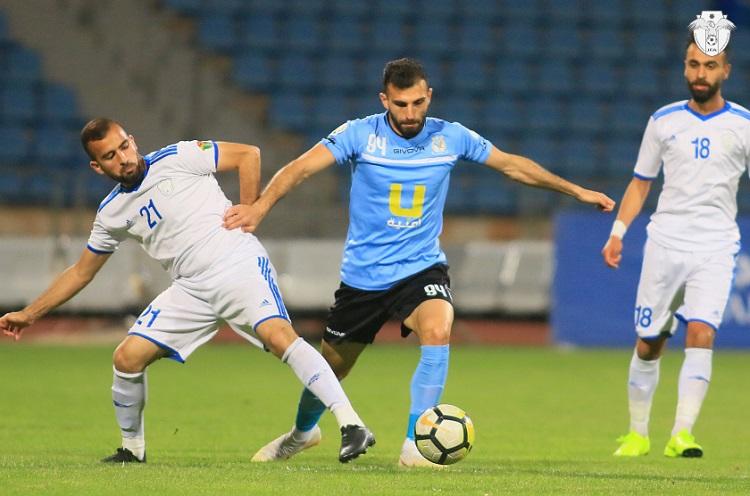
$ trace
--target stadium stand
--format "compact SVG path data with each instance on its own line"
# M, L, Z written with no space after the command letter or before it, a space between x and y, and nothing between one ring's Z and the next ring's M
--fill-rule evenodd
M686 24L701 10L717 6L712 2L696 0L620 0L609 2L586 0L534 0L520 3L509 0L326 1L322 0L163 0L162 5L177 16L194 20L197 48L231 60L229 75L238 89L268 99L266 123L270 129L297 133L310 145L347 118L379 112L379 75L385 60L409 54L423 59L436 92L432 114L472 127L502 148L532 156L557 173L588 183L620 188L627 178L646 121L659 105L687 97L679 57L686 34ZM39 170L42 178L49 162L71 165L80 159L74 146L65 145L80 122L76 98L72 89L45 80L39 56L11 39L5 18L0 14L0 129L11 140L0 152L2 201L47 204L55 181L37 179L31 170ZM484 174L460 172L454 179L448 202L448 213L511 213L520 211L518 196L488 192ZM749 51L735 49L732 55L739 67L724 89L729 100L750 102ZM535 213L545 215L564 201L552 195ZM734 47L750 43L746 25L732 35ZM22 199L13 194L19 184L36 193ZM21 173L17 169L21 163L35 166ZM91 194L81 201L91 204L99 194ZM72 204L74 195L66 194L62 202ZM337 189L346 194L346 184Z

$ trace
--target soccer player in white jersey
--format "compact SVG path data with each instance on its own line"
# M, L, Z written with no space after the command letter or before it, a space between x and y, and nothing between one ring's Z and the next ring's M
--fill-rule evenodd
M386 64L380 98L385 112L345 123L304 154L284 167L274 176L257 202L252 205L233 206L227 213L227 225L252 232L275 203L305 178L335 164L352 164L349 228L341 270L341 283L328 317L321 350L340 379L346 376L365 347L372 342L383 324L390 318L401 320L403 337L414 331L421 343L421 356L411 382L411 400L405 438L399 461L404 466L435 466L418 454L414 441L414 425L420 413L438 403L446 382L453 309L445 255L438 244L450 173L459 159L482 163L525 184L559 191L610 212L615 203L603 194L580 187L552 174L528 158L502 152L476 133L459 124L426 117L432 93L421 65L412 59L400 59ZM287 458L321 439L318 419L325 409L312 391L304 390L293 429L262 448L253 458L257 461L269 461Z
M630 432L620 438L616 456L646 456L650 448L648 425L653 395L659 379L659 362L667 340L676 330L678 321L686 324L685 357L679 377L678 400L674 425L664 453L668 457L701 457L704 451L691 434L711 380L713 343L729 296L740 238L735 219L738 182L746 170L750 156L750 111L723 98L720 86L731 74L727 51L712 57L704 54L691 38L686 50L684 73L692 98L663 107L651 116L646 128L631 181L626 190L610 236L602 252L606 265L615 268L621 263L624 232L641 210L652 183L663 167L664 181L656 211L651 217L635 305L636 347L630 363L628 386Z
M216 171L238 170L242 205L256 200L259 191L260 155L258 147L236 143L205 141L183 141L141 157L133 137L112 119L101 118L90 121L81 132L82 145L91 158L91 169L119 183L99 207L88 243L78 261L54 280L46 291L24 309L0 316L0 329L19 340L23 329L75 295L89 283L125 238L134 239L171 274L174 283L151 302L114 352L112 397L123 445L103 462L145 462L144 411L147 384L145 368L157 359L167 357L183 363L193 351L216 335L220 321L226 321L234 331L258 347L264 347L290 366L302 383L316 393L334 414L343 432L339 460L345 463L365 452L375 439L353 409L333 371L321 355L294 332L275 281L277 276L265 250L254 235L224 228L222 218L231 205L213 176Z

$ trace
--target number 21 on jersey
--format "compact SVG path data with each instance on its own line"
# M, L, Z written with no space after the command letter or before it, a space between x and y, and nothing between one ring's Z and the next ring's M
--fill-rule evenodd
M149 229L153 229L157 225L158 221L162 219L162 217L160 213L157 209L152 198L149 202L147 205L140 208L139 212L141 216L146 218Z

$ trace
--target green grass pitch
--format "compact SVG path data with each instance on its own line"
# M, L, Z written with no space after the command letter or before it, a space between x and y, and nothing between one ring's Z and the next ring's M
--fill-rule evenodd
M748 353L720 351L715 355L713 381L695 432L706 451L703 459L667 459L660 454L669 435L675 407L677 378L682 350L669 350L664 359L651 422L652 453L645 458L625 460L612 458L614 439L628 428L625 386L630 350L570 350L453 346L447 387L443 399L467 410L476 425L477 441L469 458L443 471L399 469L396 463L405 428L409 380L419 354L416 347L377 345L366 351L344 386L362 416L377 435L377 444L368 454L345 466L337 462L339 438L332 415L326 414L322 422L324 438L320 446L286 462L271 464L248 463L256 449L291 426L300 390L291 371L271 357L249 346L209 345L197 351L186 366L167 361L154 364L149 371L150 394L146 417L149 464L134 466L105 466L97 461L120 445L110 399L111 347L77 347L20 344L0 344L0 495L110 494L257 494L292 495L427 494L458 495L543 494L718 494L750 494L750 362Z

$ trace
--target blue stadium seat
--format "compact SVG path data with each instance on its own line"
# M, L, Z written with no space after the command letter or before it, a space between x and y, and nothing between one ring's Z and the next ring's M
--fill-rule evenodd
M658 28L653 28L649 29L643 28L635 31L631 39L633 47L633 52L638 60L648 60L661 61L670 58L676 58L678 54L671 52L671 48L669 43L669 39L665 30Z
M591 25L600 26L612 26L621 24L625 19L627 15L627 8L624 0L611 0L606 2L593 1L587 3L585 11L585 18Z
M280 27L274 14L265 12L258 12L243 17L240 22L239 37L239 43L243 50L243 55L247 50L264 49L269 50L278 48L281 44L282 37Z
M19 45L15 44L10 46L6 54L5 66L3 69L3 74L6 81L30 84L39 81L42 77L42 70L41 61L38 55L34 52Z
M24 187L24 179L22 171L17 167L6 166L2 168L2 154L0 154L0 198L4 204L10 204L27 203L31 199L26 191Z
M496 63L494 74L491 83L491 91L495 94L523 94L532 93L534 89L535 78L532 64L523 60L501 57Z
M532 57L538 56L541 50L541 44L540 33L536 28L526 24L520 25L511 24L500 31L500 36L502 47L502 52L509 56Z
M664 91L665 99L669 101L675 101L690 98L688 84L683 72L684 69L682 64L673 63L667 68L666 87Z
M3 45L8 44L11 40L10 34L8 26L7 20L4 15L0 11L0 46Z
M593 138L576 137L572 137L561 142L560 153L561 160L564 165L564 169L560 171L563 176L574 180L589 180L596 177L604 168L600 163L597 143Z
M529 158L544 166L545 168L555 170L559 167L559 162L560 150L557 142L551 138L542 134L531 134L525 137L520 141L518 150L520 154Z
M691 22L704 10L713 10L715 2L708 0L681 0L669 3L667 15L669 19L671 19L679 26L685 28Z
M611 129L621 136L638 136L642 134L650 117L656 110L655 108L646 108L639 100L635 99L631 100L623 98L617 98L610 108L610 116L609 121Z
M377 6L372 10L375 10L382 16L388 17L392 15L400 16L411 15L417 15L422 13L417 12L414 5L412 3L401 0L377 0Z
M245 0L245 4L244 9L252 14L260 13L273 14L286 12L288 9L287 3L276 0Z
M351 103L352 114L348 119L360 118L374 114L380 113L384 111L384 109L378 97L377 93L371 94L364 94L360 93L354 96Z
M585 0L548 0L544 15L548 18L553 19L558 23L573 26L582 20L587 7Z
M328 4L337 17L340 16L358 16L363 17L372 12L372 4L368 2L345 0L329 0Z
M592 135L608 128L611 124L611 120L608 121L605 111L605 106L597 99L585 98L577 98L571 101L569 108L567 128L574 133L585 135Z
M273 127L293 131L304 132L308 130L312 123L310 117L310 106L307 99L300 93L286 92L273 95L269 111L269 118L270 122Z
M513 132L526 128L526 120L527 112L515 101L508 98L496 98L491 100L481 107L483 115L481 119L484 124L490 131L491 136L486 137L492 140L495 137L504 137Z
M183 14L190 15L196 14L201 11L202 7L202 0L166 0L165 2L167 7L174 9Z
M563 124L563 106L561 102L557 100L548 98L541 98L533 100L529 103L527 108L528 116L528 129L537 132L541 131L551 133L561 131Z
M37 116L36 101L34 92L32 87L24 83L12 81L0 87L0 119L9 122L31 123Z
M74 92L67 87L59 84L52 83L48 83L43 86L41 93L41 116L42 120L48 123L78 123L79 118L76 98Z
M345 122L353 118L351 107L353 106L348 99L340 95L322 94L314 96L311 103L311 111L310 118L312 127L324 130L323 134L319 135L317 139L321 139L324 135L332 131Z
M452 63L447 73L448 81L446 81L449 89L462 95L481 95L485 93L489 90L491 82L491 73L487 66L481 58L473 56L467 56L459 59Z
M565 95L575 91L578 78L575 77L570 64L566 61L558 59L548 59L543 62L540 67L536 87L541 94L560 95Z
M624 34L621 30L609 28L601 26L597 26L591 30L588 37L587 50L593 57L600 59L617 59L625 57L627 53Z
M0 165L15 165L27 158L30 148L30 132L25 128L16 124L9 124L7 125L0 125L0 134L3 140L3 146L0 146Z
M594 61L590 64L597 69L588 72L586 77L582 78L581 85L584 91L592 95L601 96L612 96L619 88L619 81L615 68L604 61Z
M492 21L500 15L501 15L503 6L495 0L474 0L466 2L461 2L460 7L460 11L462 15L468 18L473 18Z
M441 20L453 20L458 12L462 10L461 3L457 7L455 0L419 0L417 10L419 12L429 13L429 17Z
M321 23L312 18L295 18L288 19L282 28L284 46L295 53L301 52L310 53L319 53L322 49L323 44L322 29Z
M660 94L664 94L664 79L660 73L660 69L659 64L655 63L651 64L644 60L640 63L626 65L624 69L623 80L627 94L634 96L649 96L655 93Z
M202 16L207 12L214 11L218 13L234 16L242 10L246 5L245 0L208 0L204 1L203 8L199 15Z
M470 191L474 199L475 210L480 213L498 215L515 215L518 211L518 189L513 185L509 184L509 180L503 178L497 172L488 170L489 176L484 179L476 181Z
M457 45L460 56L469 55L483 55L494 54L497 48L497 42L495 38L495 29L493 24L487 19L475 18L466 18L457 25Z
M295 16L308 17L317 17L324 13L330 9L329 1L325 0L289 0L286 2L288 11L294 13Z
M660 29L665 29L668 18L667 3L662 1L644 0L630 0L630 5L627 11L626 19L630 21L638 27L637 31L646 26L653 26ZM685 27L692 19L685 19ZM637 37L638 32L634 33Z
M69 128L58 126L45 126L38 129L35 134L35 144L33 150L32 160L42 166L59 171L63 167L70 166L77 150L77 145L76 133Z
M372 26L371 30L372 34L372 47L376 53L385 51L394 52L402 52L406 47L406 34L404 26L399 18L391 19L383 19L379 18Z
M515 0L496 0L499 7L499 15L512 23L525 24L540 20L546 16L545 10L541 0L526 0L522 2Z
M448 22L435 22L435 20L421 17L421 21L414 26L414 46L420 53L437 54L450 53L455 47L453 32Z
M235 35L235 28L233 18L227 13L215 13L209 12L199 16L199 37L202 43L210 49L218 51L227 52L231 51L236 45L239 45L239 37Z
M364 23L359 20L359 18L350 16L340 16L329 20L327 34L325 42L327 52L354 53L363 52L367 50L368 42L367 34Z
M259 90L263 91L271 88L274 81L273 74L273 66L268 56L256 51L257 52L249 52L239 56L235 57L234 62L233 77L241 87L247 90Z
M557 58L571 58L579 56L588 51L583 49L583 38L581 30L569 24L555 25L544 33L544 45L547 56L551 56Z
M338 55L334 53L329 53L322 58L318 60L319 68L319 75L318 84L322 87L337 93L342 92L353 92L360 89L362 77L359 71L358 66L357 59L352 56L342 55Z
M451 122L459 122L465 126L471 128L475 127L479 120L479 113L474 102L466 98L453 97L446 96L436 99L430 109L429 115Z
M315 89L316 73L316 63L312 56L303 55L294 53L285 53L278 62L277 81L283 88L290 88L301 91L311 91Z
M618 181L626 181L632 177L634 167L637 159L640 142L636 139L614 139L605 141L604 156L604 162L609 178Z

